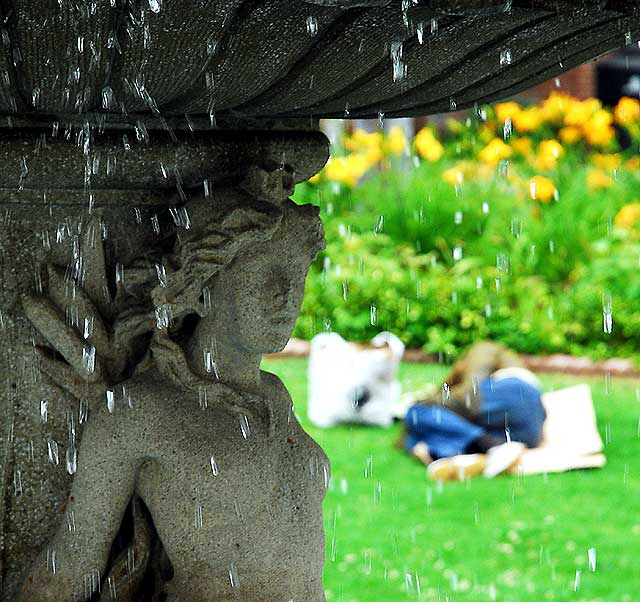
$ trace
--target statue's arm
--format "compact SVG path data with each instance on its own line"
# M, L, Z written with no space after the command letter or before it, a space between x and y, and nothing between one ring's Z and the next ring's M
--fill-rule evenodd
M127 430L115 414L111 415L104 411L97 411L90 417L84 432L78 456L78 467L66 508L61 514L61 523L55 535L40 553L27 576L23 586L21 602L78 602L87 600L90 596L93 585L98 584L103 576L110 549L134 489L139 462L135 456L135 438L127 435Z

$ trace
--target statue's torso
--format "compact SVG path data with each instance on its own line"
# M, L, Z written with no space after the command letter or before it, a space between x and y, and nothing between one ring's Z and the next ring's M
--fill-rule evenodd
M137 423L137 448L148 450L137 480L137 492L151 511L155 525L176 573L168 588L176 591L179 601L187 590L194 596L221 596L236 591L243 600L323 600L321 578L324 559L322 503L329 477L328 461L321 449L302 429L290 410L291 402L286 390L276 377L264 373L264 395L274 406L275 431L270 436L268 424L248 416L249 432L241 427L241 416L216 406L216 400L210 393L206 409L199 407L197 395L179 389L162 379L132 385L129 389L134 404L140 405L132 413Z

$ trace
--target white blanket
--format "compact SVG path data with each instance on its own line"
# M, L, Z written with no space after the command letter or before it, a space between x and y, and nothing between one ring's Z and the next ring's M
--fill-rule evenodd
M309 384L308 417L314 425L325 428L341 423L361 423L388 427L393 422L393 409L400 397L401 387L397 379L397 370L404 351L404 344L394 335L384 331L378 335L366 346L349 343L336 333L321 333L311 340L309 359Z

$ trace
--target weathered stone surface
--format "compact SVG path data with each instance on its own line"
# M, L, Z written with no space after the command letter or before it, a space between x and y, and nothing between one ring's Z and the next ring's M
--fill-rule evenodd
M315 530L302 555L316 559L296 578L278 568L272 587L288 588L299 597L318 600L323 552L320 506L323 470L307 496L309 453L323 462L323 456L289 416L290 400L281 384L258 371L260 352L284 346L299 309L306 269L322 238L317 212L284 201L296 181L307 178L324 164L328 154L326 138L316 132L218 132L205 138L188 134L188 142L175 142L156 131L156 146L133 142L127 151L120 133L108 132L92 140L91 148L29 132L16 133L3 144L0 204L0 329L6 342L0 352L3 501L2 505L1 600L14 600L29 567L34 567L34 582L26 600L70 600L70 591L99 581L106 592L114 579L122 600L141 600L136 589L147 567L160 580L163 554L156 549L158 528L179 577L171 583L177 599L190 601L225 589L231 562L236 563L243 596L260 587L271 558L294 554L304 520ZM205 522L199 541L233 551L236 540L242 547L235 560L204 548L188 558L181 549L192 533L185 531L175 541L168 536L179 522L193 529L194 508L183 483L187 513L158 512L170 473L143 471L140 456L107 458L100 451L132 449L145 441L160 453L172 453L163 441L176 425L176 411L187 429L178 439L195 441L206 431L196 453L213 446L206 457L187 462L190 451L184 447L175 474L208 466L201 492ZM212 516L238 521L210 498L219 487L237 491L236 500L246 517L262 516L267 504L251 506L258 473L245 474L252 466L261 467L264 493L282 513L265 540L262 566L246 561L250 543L269 526L250 533L231 529L225 542L205 531L219 527ZM99 462L84 472L91 502L81 503L77 515L69 495L74 464L80 470L85 463ZM72 535L83 554L76 571L62 547L46 545L56 533ZM219 558L211 581L200 585L186 576L188 562L197 567L203 558ZM132 493L150 509L132 519L128 510L117 542L113 539ZM123 489L124 467L132 462L138 475L146 474L145 488ZM201 360L214 339L218 385ZM56 577L40 589L34 585L47 577L47 550L56 552ZM245 440L238 419L245 413L253 435ZM301 514L287 517L286 510L298 494ZM88 439L84 431L87 411L97 417ZM213 479L209 463L215 453L222 478ZM137 571L129 570L128 547L136 548ZM115 413L110 413L105 390L114 390ZM198 397L206 392L210 414L198 407ZM293 486L296 477L304 481L285 495L278 487ZM73 584L66 590L64 575L73 573ZM102 577L91 577L94 562ZM157 330L164 320L171 329Z
M312 0L298 3L287 0L205 0L195 3L183 0L138 2L100 0L92 3L10 0L3 5L3 50L0 54L0 111L24 123L77 120L105 123L145 123L148 129L178 128L208 129L213 125L285 123L310 117L373 117L380 111L391 117L429 114L502 98L640 37L638 3L630 0L424 0L417 3L398 0ZM511 52L511 61L500 60L506 50Z

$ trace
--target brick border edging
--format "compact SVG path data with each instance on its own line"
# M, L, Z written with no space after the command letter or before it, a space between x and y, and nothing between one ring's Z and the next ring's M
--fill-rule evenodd
M554 354L546 356L521 355L529 369L535 372L548 372L578 375L604 375L608 374L612 376L632 378L640 378L640 369L636 368L631 360L625 359L613 359L597 361L584 357L578 357L562 354ZM269 359L276 359L296 357L301 358L309 356L309 342L298 339L291 339L282 352L264 355ZM438 358L436 354L423 352L422 350L410 349L405 351L403 361L413 363L438 363Z

